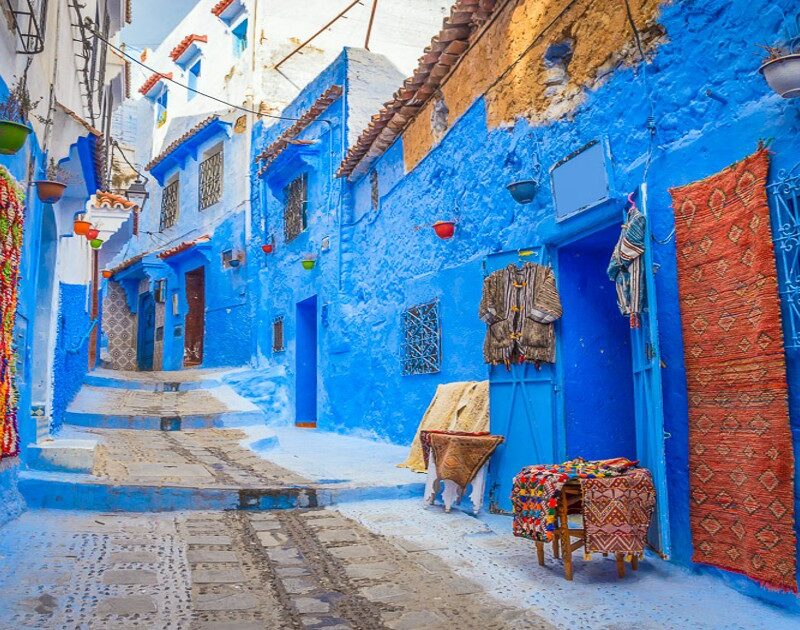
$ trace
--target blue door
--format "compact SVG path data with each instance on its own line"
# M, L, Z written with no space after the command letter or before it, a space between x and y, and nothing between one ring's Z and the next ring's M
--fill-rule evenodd
M664 438L663 402L660 351L657 316L657 305L652 252L652 239L648 214L646 184L640 190L640 209L647 218L645 236L644 273L646 288L647 309L642 314L640 327L631 330L632 361L633 374L637 457L642 465L651 471L657 495L656 511L648 537L650 545L667 558L671 552Z
M316 426L317 418L317 295L297 303L296 318L297 333L296 341L296 425L310 427Z
M507 512L511 510L510 498L513 478L525 466L537 463L551 463L557 461L557 435L555 395L555 373L552 365L543 363L538 370L533 364L524 363L507 368L503 365L490 367L490 429L493 434L503 435L506 439L498 448L490 463L489 478L489 498L491 510L495 512ZM522 265L526 262L543 262L545 254L543 246L527 250L500 253L487 257L485 268L487 275L510 264Z
M139 370L149 371L153 369L154 342L155 332L155 301L151 292L140 294L138 310L137 349L137 362Z

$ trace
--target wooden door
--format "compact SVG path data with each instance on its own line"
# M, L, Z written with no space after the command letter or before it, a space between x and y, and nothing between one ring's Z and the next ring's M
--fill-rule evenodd
M138 370L149 371L153 369L154 344L155 322L155 302L151 292L140 294L138 312L137 355Z
M188 309L185 322L184 343L184 367L201 365L203 360L203 350L205 315L205 278L204 267L200 267L185 274L185 286Z

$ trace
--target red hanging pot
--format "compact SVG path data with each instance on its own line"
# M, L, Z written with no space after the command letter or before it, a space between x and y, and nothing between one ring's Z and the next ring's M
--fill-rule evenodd
M445 240L449 239L453 237L455 232L455 225L456 225L454 221L438 221L432 226L436 234L440 239Z
M86 239L92 241L90 240L97 239L99 236L99 230L94 228L90 228L86 233Z
M107 279L111 278L112 274L112 271L110 270L103 270L102 273L102 277L106 279Z
M34 182L37 187L37 195L40 201L44 203L48 203L52 204L57 202L62 198L67 185L61 182L46 180L38 180Z
M274 245L270 243L261 246L262 251L266 254L271 254L274 250Z

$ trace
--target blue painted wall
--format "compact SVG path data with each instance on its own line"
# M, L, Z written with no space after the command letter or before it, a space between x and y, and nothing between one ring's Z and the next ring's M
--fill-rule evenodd
M295 303L314 294L320 295L319 384L319 422L323 428L373 434L408 443L438 383L464 379L485 379L488 373L480 353L485 328L476 316L485 255L543 242L564 245L584 233L620 224L625 194L642 183L646 163L652 230L658 242L654 246L662 356L670 519L674 561L692 567L689 521L687 405L669 188L701 179L754 152L760 139L772 138L773 174L796 163L800 154L800 112L797 101L786 101L773 94L757 71L759 59L755 44L780 40L781 28L793 20L797 5L791 0L707 0L691 3L663 3L659 20L667 35L644 74L640 65L618 69L586 97L572 117L533 127L524 119L509 127L487 130L485 103L479 98L421 163L405 174L400 140L375 163L381 192L378 208L371 207L369 176L347 185L318 181L313 191L308 235L299 242L282 246L280 204L253 174L253 225L268 223L279 244L275 255L265 258L251 288L258 297L258 349L269 357L269 324L275 315L286 315L287 350L271 360L293 372L296 329L292 314ZM545 170L588 142L605 137L609 143L616 196L611 202L559 224L554 219L551 192L545 184L532 205L521 206L512 201L504 186L530 175L533 153L538 152ZM406 307L437 298L442 301L443 369L436 375L402 376L401 313ZM794 352L787 357L791 416L796 451L800 453L800 356ZM299 252L325 235L332 235L332 250L321 254L317 270L305 273L299 266ZM572 455L609 449L600 426L582 442L567 430L566 447ZM725 573L724 578L742 590L785 606L798 608L796 597L768 593L743 577ZM327 70L286 111L300 113L335 77ZM457 219L459 232L451 242L438 241L429 226L441 219ZM300 136L338 147L325 126L315 124ZM254 152L260 151L275 135L258 128L254 131ZM338 133L341 101L326 113ZM594 385L608 385L612 378L592 374ZM646 120L652 115L657 128L652 143ZM605 267L607 259L597 253L592 263ZM586 423L573 414L578 430ZM314 168L327 173L321 159ZM617 435L627 445L631 435Z

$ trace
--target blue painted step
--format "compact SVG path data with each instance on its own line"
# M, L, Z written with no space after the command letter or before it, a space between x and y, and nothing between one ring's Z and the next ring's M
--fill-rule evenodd
M212 414L192 414L180 416L130 415L107 414L68 410L65 415L65 424L86 427L113 429L129 429L175 431L183 429L197 429L210 428L237 427L255 424L263 424L263 414L259 411L235 411Z

